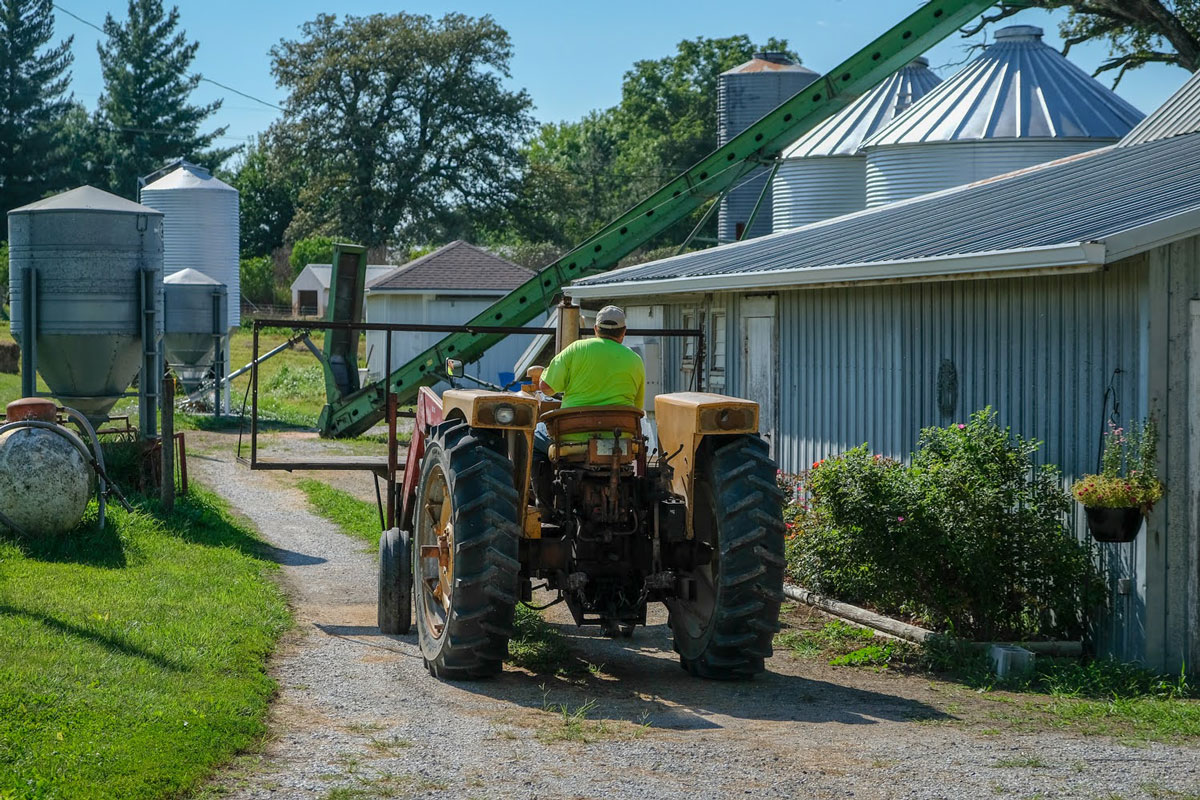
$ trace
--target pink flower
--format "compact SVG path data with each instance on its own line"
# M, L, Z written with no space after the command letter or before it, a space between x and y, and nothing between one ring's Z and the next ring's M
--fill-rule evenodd
M898 516L897 519L898 522L902 523L905 521L905 517L901 516Z
M961 430L964 429L965 429L966 425L961 423L959 423L957 427Z

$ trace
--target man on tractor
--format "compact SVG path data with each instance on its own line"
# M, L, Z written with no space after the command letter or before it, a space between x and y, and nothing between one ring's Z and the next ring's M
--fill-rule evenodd
M624 310L611 304L598 311L594 326L595 338L577 340L558 353L540 375L539 388L547 397L563 392L562 408L609 406L628 406L644 408L645 370L641 357L623 344L626 332L626 319ZM548 449L551 442L544 424L539 424L534 437L534 487L539 499L544 501L548 493ZM576 438L586 441L588 434L572 434Z

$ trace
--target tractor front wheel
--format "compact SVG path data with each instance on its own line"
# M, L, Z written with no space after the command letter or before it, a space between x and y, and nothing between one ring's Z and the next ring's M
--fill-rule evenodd
M377 619L380 631L385 634L408 634L411 626L412 571L411 536L407 531L392 528L381 533L379 545L379 561Z
M446 679L474 679L500 673L512 632L514 609L519 596L518 525L518 494L514 486L514 467L504 453L503 440L492 431L473 429L459 420L436 425L427 442L416 497L413 555L417 626L422 657L433 676Z
M694 491L693 527L696 538L711 546L711 561L689 572L692 588L689 598L668 600L674 644L683 668L695 676L717 679L745 679L765 670L765 659L771 655L783 593L785 527L782 518L782 494L775 482L776 469L765 442L755 435L712 439L701 456Z

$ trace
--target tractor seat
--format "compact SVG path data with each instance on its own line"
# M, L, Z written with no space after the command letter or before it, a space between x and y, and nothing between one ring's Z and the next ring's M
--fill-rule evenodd
M621 451L617 462L623 464L632 462L643 446L641 422L645 412L640 408L629 406L586 406L548 411L541 415L540 421L545 423L551 443L548 452L551 460L565 459L592 462L607 466L612 465L613 447L612 443L614 431L618 432L620 440L629 443L619 445Z

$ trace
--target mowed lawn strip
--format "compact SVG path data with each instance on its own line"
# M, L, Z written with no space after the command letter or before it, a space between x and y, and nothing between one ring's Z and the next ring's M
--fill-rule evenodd
M297 485L305 494L309 504L314 512L336 524L345 535L361 539L374 546L378 544L381 533L380 515L376 504L363 501L344 491L312 479L301 479Z
M266 545L231 515L219 499L193 484L192 494L178 499L175 513L160 519L149 502L130 513L111 506L107 530L95 533L87 520L73 536L50 545L22 545L0 537L0 772L0 798L154 798L178 796L199 784L218 765L265 734L264 716L275 685L266 672L265 661L290 619L283 595L270 576L277 567L266 558Z

